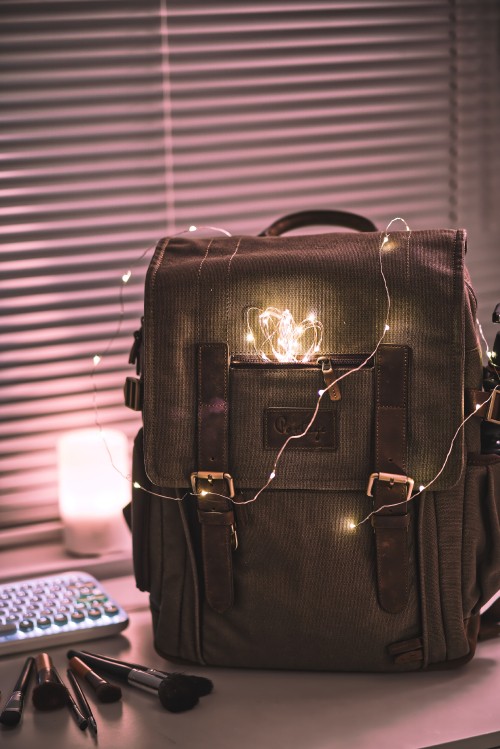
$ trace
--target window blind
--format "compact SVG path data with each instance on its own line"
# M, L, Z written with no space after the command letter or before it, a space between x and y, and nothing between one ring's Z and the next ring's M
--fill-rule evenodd
M488 28L472 0L404 0L284 1L244 3L192 0L50 2L18 0L1 4L2 40L1 110L4 178L2 192L2 316L0 470L1 474L0 527L57 517L56 442L61 432L94 424L91 372L93 356L114 342L96 371L100 422L123 429L131 438L140 420L122 405L122 391L132 334L142 313L143 277L148 257L133 265L156 238L194 224L219 225L234 234L256 233L282 214L310 208L335 208L364 213L382 228L396 215L403 215L412 228L449 225L478 210L468 197L467 184L483 184L478 152L486 168L498 158L492 107L498 106L497 9L488 1ZM124 295L123 321L118 332L120 275L135 265ZM481 200L481 210L489 210L488 230L493 237L495 211ZM492 251L479 227L476 232L485 258ZM498 169L489 168L490 192L497 190ZM493 294L491 273L482 279Z
M121 276L145 249L172 228L166 171L169 136L165 129L164 71L158 2L26 2L18 0L0 6L2 33L1 113L3 158L1 308L3 315L0 462L1 483L0 526L58 517L56 454L57 437L66 430L94 426L92 357L104 351L117 330L120 315L119 288ZM100 422L132 434L140 420L124 407L121 390L133 331L142 313L143 286L140 266L127 285L123 322L120 332L96 373Z
M491 317L494 307L500 300L500 253L499 249L500 219L498 208L500 197L500 155L499 134L500 112L500 4L495 0L483 0L477 4L470 0L457 0L454 26L456 51L452 56L456 85L452 88L455 137L452 141L452 161L455 173L452 188L453 207L452 216L458 224L467 228L469 249L467 263L478 297L478 315L490 346L499 327L492 324Z

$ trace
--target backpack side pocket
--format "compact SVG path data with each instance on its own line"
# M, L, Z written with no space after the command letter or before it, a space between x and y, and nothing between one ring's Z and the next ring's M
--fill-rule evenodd
M477 612L500 588L500 455L472 453L468 457L465 491L463 541L463 590L464 618Z

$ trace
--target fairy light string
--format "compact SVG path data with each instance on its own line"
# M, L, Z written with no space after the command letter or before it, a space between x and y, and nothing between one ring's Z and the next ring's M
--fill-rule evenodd
M353 522L349 523L349 529L354 530L363 524L367 522L370 518L384 509L396 507L410 503L430 487L439 477L443 472L450 456L452 452L455 441L458 435L468 420L475 415L476 411L485 406L491 399L493 395L493 390L489 397L481 404L477 404L475 409L459 424L451 441L450 446L443 463L437 474L425 485L420 485L418 491L414 493L407 499L395 503L385 504L370 513L357 523Z
M314 354L320 351L323 335L323 325L312 312L302 322L296 323L291 312L287 309L282 311L274 307L268 307L264 310L254 307L247 308L246 319L247 328L246 341L251 343L256 356L265 362L274 360L281 363L309 362Z
M408 247L411 234L410 228L404 219L400 217L396 217L389 222L380 243L378 253L378 258L380 273L383 281L385 293L387 301L387 308L382 332L373 350L358 366L347 371L332 381L326 388L319 390L316 404L311 417L305 428L301 433L289 436L282 445L275 458L272 469L266 482L257 492L254 496L246 500L238 499L237 504L242 505L249 504L255 502L262 493L269 487L275 478L278 465L284 452L292 440L299 439L307 435L317 416L321 402L322 397L339 382L349 376L363 368L376 354L389 329L388 322L391 310L391 299L386 277L384 272L382 258L383 250L389 242L389 230L393 223L400 220L404 224L407 234ZM207 493L216 496L225 496L212 492Z
M132 271L149 253L155 249L157 243L151 245L138 256L127 270L126 272L122 274L118 293L119 311L117 323L115 330L108 342L102 353L96 353L92 358L92 367L90 376L92 385L92 400L94 416L94 421L109 457L112 467L126 480L131 482L131 474L125 474L116 466L110 449L105 436L104 427L100 419L98 400L98 390L96 378L96 372L104 357L108 354L119 334L122 328L125 314L124 291L132 276ZM217 227L205 225L198 226L192 225L168 238L167 245L175 237L202 230L218 231L230 237L230 233L224 229ZM172 499L179 500L179 498L171 497L167 498Z
M289 310L281 311L270 306L264 310L254 307L247 309L247 342L251 343L257 356L264 361L270 361L272 356L278 362L306 362L320 350L323 334L323 326L313 313L297 324ZM383 283L387 306L383 328L372 352L357 366L341 374L326 387L318 391L316 404L309 421L302 432L288 437L277 453L267 480L259 490L249 499L233 498L234 504L241 505L253 503L271 485L277 474L278 465L288 445L294 440L300 439L307 435L317 416L323 396L342 380L362 369L376 354L390 328L391 298L383 264L383 250L393 249L389 231L393 224L398 221L404 223L408 250L411 233L410 227L403 218L397 216L388 223L379 245L378 256L379 270ZM99 414L95 373L103 358L109 351L120 331L124 320L124 288L132 276L132 268L144 258L156 245L152 245L146 249L122 276L119 292L120 310L116 329L102 354L96 354L93 358L92 376L95 423L99 430L113 466L126 480L131 481L131 477L122 473L114 463L109 447L106 442ZM487 399L465 418L456 429L441 467L434 477L409 497L395 503L385 504L369 513L357 522L350 520L344 522L349 531L354 531L383 510L408 504L433 485L442 474L451 455L456 439L468 420L474 416L477 410L484 407L493 397L493 390ZM180 502L189 496L218 496L228 500L227 495L205 490L199 492L187 491L181 496L174 497L145 488L138 481L133 481L132 486L153 496ZM232 236L226 230L211 226L192 226L175 234L168 240L186 233L204 229L221 232L227 236ZM481 326L476 317L477 324L482 339L485 344L488 361L498 378L500 367L494 362ZM306 333L312 335L307 345L300 341ZM250 313L257 314L257 327L252 325ZM200 273L210 248L200 264Z
M489 349L489 346L478 318L476 318L476 321L480 335L485 345L486 356L488 364L492 369L499 382L500 382L500 362L496 363L492 359L496 357L496 352Z

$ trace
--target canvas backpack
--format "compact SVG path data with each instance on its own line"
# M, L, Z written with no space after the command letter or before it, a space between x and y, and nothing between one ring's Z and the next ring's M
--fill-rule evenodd
M134 568L138 588L149 591L156 650L166 658L202 664L237 667L350 671L401 671L465 664L473 655L479 631L481 607L500 589L500 455L481 452L481 425L500 425L500 397L483 389L483 366L476 321L476 300L464 262L467 238L463 230L379 231L366 219L336 212L313 212L284 218L259 237L216 235L206 239L187 233L159 241L147 274L143 325L136 335L131 361L136 363L138 376L126 378L126 404L143 412L143 426L134 443L132 518ZM247 311L288 311L294 320L321 320L321 345L308 360L281 361L258 350ZM310 223L336 223L357 231L282 236L288 229ZM319 403L317 416L305 435L300 437ZM276 456L288 440L276 466Z

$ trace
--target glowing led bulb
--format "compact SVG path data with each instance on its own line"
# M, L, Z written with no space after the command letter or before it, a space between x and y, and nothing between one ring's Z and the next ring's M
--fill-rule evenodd
M321 398L323 395L325 391L326 390L321 389L319 390L318 391L318 396Z
M135 481L134 483L133 481L133 487L137 489L141 489L142 488L140 484L139 483Z
M387 332L390 328L390 327L387 323L384 328L384 331Z
M354 530L356 528L356 524L354 522L350 521L348 524L348 529L350 530Z
M274 479L276 475L274 470L273 470L270 475L269 478L271 480L273 480Z
M94 366L96 366L100 363L101 359L101 357L100 356L96 354L93 358L93 359Z
M320 351L323 333L323 326L317 319L314 313L310 313L308 317L297 324L289 308L282 311L274 307L268 307L264 310L254 307L247 309L246 341L252 343L256 354L265 361L277 361L283 363L305 361L310 361L312 354Z
M131 272L129 269L126 274L122 275L122 279L123 283L127 283L129 280L131 276Z
M419 491L421 492L425 490L425 486L424 485L420 485L419 487Z
M203 498L204 497L209 493L207 491L203 490L201 490L200 494Z
M197 230L197 227L193 225L191 225L188 230L189 232L193 232Z

